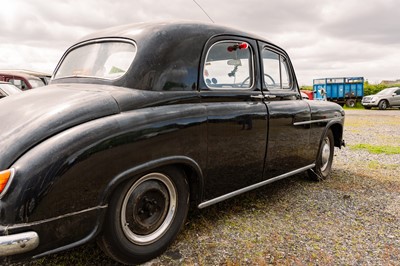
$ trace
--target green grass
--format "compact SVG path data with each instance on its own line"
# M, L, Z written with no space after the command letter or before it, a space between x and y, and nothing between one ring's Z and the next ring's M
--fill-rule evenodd
M356 105L353 107L349 107L346 105L343 106L344 109L352 110L357 109L365 109L361 103L362 102L356 102Z
M376 154L400 154L400 147L392 146L382 146L366 144L359 144L355 145L350 145L350 148L360 150L366 150L371 153Z

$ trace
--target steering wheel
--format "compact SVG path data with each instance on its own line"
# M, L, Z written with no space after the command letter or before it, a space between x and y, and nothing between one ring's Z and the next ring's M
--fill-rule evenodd
M275 86L276 84L276 83L272 77L273 76L267 75L269 74L264 74L264 82L265 87L271 86ZM266 77L272 82L271 84L267 83L266 79L265 78Z
M274 80L270 75L266 74L264 74L264 85L267 87L269 86L273 86L277 84L275 82ZM241 83L240 87L244 87L245 84L249 81L250 77L248 77ZM266 76L271 82L271 84L267 83L266 79L265 78Z

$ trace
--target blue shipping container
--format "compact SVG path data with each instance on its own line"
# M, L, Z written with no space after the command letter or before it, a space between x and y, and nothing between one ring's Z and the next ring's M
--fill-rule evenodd
M364 95L364 77L343 77L341 78L330 78L314 79L313 82L314 99L319 100L326 100L336 102L342 105L346 104L351 107L355 106L356 101L360 101Z

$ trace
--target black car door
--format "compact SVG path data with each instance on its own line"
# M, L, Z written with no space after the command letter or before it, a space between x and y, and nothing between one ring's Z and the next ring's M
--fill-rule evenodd
M261 96L261 81L258 73L259 59L256 41L237 37L218 37L208 43L203 58L199 84L202 103L206 106L208 120L207 129L207 143L208 147L207 156L207 169L205 173L204 196L205 202L201 207L211 204L211 198L217 201L229 193L237 194L238 190L259 182L263 179L263 171L266 147L267 125L268 112Z
M302 171L303 168L309 168L315 159L313 150L309 149L310 127L309 121L311 120L310 108L306 100L301 100L296 79L288 57L285 52L271 45L264 43L259 43L261 60L262 86L269 115L269 127L266 160L264 171L264 177L267 179L281 177L293 171Z

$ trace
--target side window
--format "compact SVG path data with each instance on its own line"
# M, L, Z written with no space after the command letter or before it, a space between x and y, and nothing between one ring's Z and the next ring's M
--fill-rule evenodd
M17 87L22 90L27 90L29 88L23 80L19 79L9 79L9 82Z
M263 76L264 84L264 88L271 89L290 89L291 85L291 81L287 61L284 57L279 54L274 52L267 49L262 50L262 57L264 73Z
M253 54L251 48L248 43L235 41L223 41L215 44L209 49L205 63L203 75L204 80L208 88L215 89L223 89L227 88L230 89L234 88L243 89L248 89L252 87L254 81L253 72Z
M397 90L396 93L398 95L400 95L400 90Z
M290 81L290 77L287 63L286 59L281 56L281 68L282 88L285 89L290 89L291 84Z

